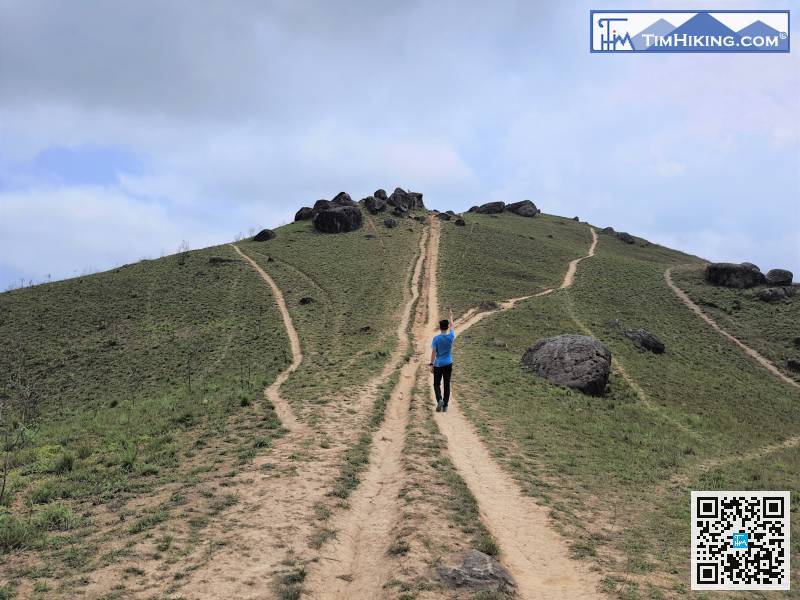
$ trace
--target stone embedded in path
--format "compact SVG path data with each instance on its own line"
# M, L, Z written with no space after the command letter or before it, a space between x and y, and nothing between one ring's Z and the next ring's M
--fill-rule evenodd
M487 300L483 300L478 304L478 308L482 311L487 311L496 310L500 307L495 301Z
M325 233L340 233L352 231L360 228L363 223L363 217L361 212L357 207L351 206L342 206L327 210L322 210L316 214L313 220L314 227L319 231Z
M643 329L624 331L623 333L625 336L633 341L641 348L652 352L656 354L662 354L665 350L665 346L661 340L655 335Z
M268 241L276 238L276 233L272 230L268 229L264 229L254 236L253 241L260 242Z
M748 288L763 283L765 279L764 276L756 266L751 264L715 263L711 263L706 268L704 277L706 281L715 285L736 288Z
M511 203L505 206L505 210L521 216L531 218L536 216L540 211L532 201L528 200L524 200L519 202Z
M452 587L465 588L472 590L486 590L500 592L513 592L516 588L516 582L508 571L494 558L475 549L471 549L454 557L451 564L437 567L436 571L443 580Z
M314 214L314 210L310 207L301 207L296 213L294 219L296 221L309 220L313 218Z
M524 353L521 361L538 375L553 383L576 389L586 394L598 396L603 394L609 377L611 362L611 352L603 343L592 337L573 334L566 334L539 340Z
M772 269L766 273L765 279L767 284L775 286L788 286L792 285L793 275L791 271L783 269Z

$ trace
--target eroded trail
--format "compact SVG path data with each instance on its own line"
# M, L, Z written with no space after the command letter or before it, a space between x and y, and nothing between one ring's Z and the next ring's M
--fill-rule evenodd
M438 427L448 439L448 451L455 465L478 502L482 519L502 549L502 561L517 580L519 596L528 599L580 599L598 598L600 577L584 563L571 559L566 541L553 529L548 515L549 509L522 494L513 479L494 461L479 435L460 410L457 403L452 403L448 413L436 413ZM428 290L431 313L430 327L435 325L437 305L438 223L433 224L429 266L431 276ZM458 326L456 333L460 334L495 310L471 315ZM569 287L574 279L575 268L582 257L571 262L561 288ZM501 304L500 310L507 310L528 296L510 300ZM588 256L593 256L598 237L592 228L593 239ZM542 291L537 296L553 293L553 289Z
M719 333L743 350L745 354L754 359L757 363L783 382L800 389L800 384L780 371L772 362L756 351L725 330L712 318L708 315L696 304L692 301L686 293L673 282L671 275L674 267L669 267L664 273L664 278L668 286L685 305Z
M280 388L288 378L300 365L303 359L299 338L294 326L284 298L280 289L274 281L259 265L236 245L231 244L235 251L246 260L258 274L270 287L273 296L282 316L286 332L290 342L292 361L290 365L279 374L271 385L267 387L264 393L267 398L273 405L283 425L291 431L297 429L300 425L288 403L280 396Z
M421 252L416 264L412 278L412 302L416 302L413 329L414 354L401 368L398 380L391 392L383 423L373 437L368 467L359 486L351 497L349 510L345 511L335 520L336 538L324 547L319 563L308 575L306 588L311 598L326 599L380 598L384 585L390 577L390 563L385 556L391 542L391 532L400 514L398 496L403 483L402 454L405 430L408 420L409 402L420 366L420 343L424 347L427 306L423 290L427 289L430 271L423 280L422 273L426 253ZM410 316L410 310L398 326L397 334L407 341L407 329ZM420 242L423 248L434 243L433 237L426 232Z

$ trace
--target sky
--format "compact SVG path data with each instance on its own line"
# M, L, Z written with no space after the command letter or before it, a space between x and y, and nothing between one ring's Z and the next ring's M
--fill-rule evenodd
M790 268L800 280L800 61L797 48L790 54L715 54L606 55L589 53L589 10L608 7L594 2L354 0L343 2L300 0L135 2L0 0L0 288L73 276L175 252L184 243L196 248L227 242L254 231L291 222L296 209L345 190L358 200L379 188L422 191L427 207L460 211L485 202L530 199L545 212L584 219L716 261L753 262L763 269ZM796 1L614 2L614 8L679 9L793 9L791 30L800 31Z

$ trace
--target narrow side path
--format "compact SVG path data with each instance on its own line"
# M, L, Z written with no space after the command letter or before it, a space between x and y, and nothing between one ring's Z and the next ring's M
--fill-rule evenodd
M796 388L800 389L800 383L789 377L780 371L772 362L756 351L725 330L712 318L708 315L696 304L692 301L686 293L673 282L672 275L673 266L664 271L664 278L668 286L685 305L719 333L739 347L750 357L776 377L782 381Z
M533 498L523 495L515 481L494 461L480 436L460 410L457 403L451 402L449 412L434 414L439 428L448 439L448 451L454 464L477 500L483 521L500 546L502 552L501 559L517 581L519 597L532 600L594 599L599 597L600 576L585 563L571 559L568 544L552 527L548 508L537 503ZM433 222L429 267L431 275L428 289L430 309L429 330L433 331L437 320L438 294L437 282L439 223ZM462 335L464 331L495 310L471 315L457 327L457 334ZM562 288L571 285L576 266L581 259L575 259L568 270ZM508 310L524 297L502 302L500 310ZM597 238L592 229L593 242L588 255L592 257ZM554 290L546 290L536 295L547 295ZM431 389L432 404L436 400Z
M280 388L288 378L300 365L303 359L299 338L294 326L284 298L280 289L274 281L259 265L236 245L231 244L235 251L246 260L257 273L270 287L276 303L281 313L287 335L289 339L292 355L292 363L278 375L271 385L265 389L264 394L273 405L275 410L283 425L291 431L301 428L301 424L297 420L289 404L280 394Z
M334 520L336 538L324 547L318 564L311 569L306 580L308 596L318 599L332 599L379 598L384 596L383 586L391 577L391 564L387 556L394 527L400 515L399 493L405 477L402 465L402 456L405 429L408 421L409 403L420 365L420 342L424 346L427 304L418 300L424 299L423 290L428 286L429 270L422 279L423 264L428 253L424 250L435 242L426 230L420 242L421 248L411 279L412 296L396 331L402 342L399 346L404 354L408 348L408 327L411 316L411 307L416 305L413 325L414 355L401 366L398 381L392 390L381 427L374 434L370 451L369 464L360 484L351 497L348 510Z

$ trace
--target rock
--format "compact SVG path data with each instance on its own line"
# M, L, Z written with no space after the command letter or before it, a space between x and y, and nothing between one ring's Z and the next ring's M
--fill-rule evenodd
M366 239L377 239L375 235L371 234L365 234L364 237Z
M337 206L354 206L355 204L350 195L345 192L339 192L331 201L331 203Z
M496 302L488 300L484 300L478 304L478 308L482 311L488 311L495 310L499 308L499 306Z
M312 211L314 215L323 210L329 210L337 207L333 203L327 200L321 199L322 200L317 200L313 206Z
M299 300L299 304L302 305L306 305L310 304L314 302L313 298L309 297L301 297Z
M757 295L759 299L765 302L776 302L787 299L786 291L781 287L774 287L772 288L767 288L760 291Z
M576 222L579 222L579 218L578 216L574 216L572 220Z
M418 215L413 217L415 221L417 221L421 223L427 223L427 217L423 215Z
M662 354L665 350L665 346L657 336L643 329L624 331L623 333L626 337L632 340L641 348L645 350L648 350L656 354Z
M473 213L477 212L479 207L477 206L473 206L469 208L467 212L472 213Z
M394 191L388 198L388 203L393 206L407 210L424 209L423 198L423 194L416 192L406 191L398 187Z
M621 241L628 244L635 244L635 238L627 232L618 232L614 235Z
M508 204L505 208L505 210L524 217L535 217L540 212L534 203L529 200L524 200L519 202Z
M423 194L418 192L413 192L409 191L407 194L409 198L410 206L409 208L412 210L420 209L424 209Z
M465 588L472 590L488 590L500 592L513 592L516 588L516 583L510 573L494 558L475 549L471 549L456 556L451 562L456 564L443 565L436 568L438 574L450 587Z
M767 273L765 277L767 284L778 286L788 286L792 285L793 276L793 272L783 269L770 269Z
M602 234L612 235L616 232L615 231L613 227L606 227L600 230Z
M450 221L452 216L447 213L439 213L436 215L439 220L446 221Z
M373 196L376 198L386 201L388 198L386 191L383 189L379 189L374 192Z
M392 213L395 217L404 218L408 216L407 211L407 210L401 207L395 207Z
M755 265L751 265L727 263L711 263L706 267L705 276L706 281L715 285L737 288L749 288L764 282L764 276Z
M747 267L749 267L758 271L760 271L760 268L756 265L750 262L744 262L740 264Z
M454 224L457 226L465 226L466 224L466 222L461 218L457 218L459 219L455 219Z
M540 339L523 354L522 362L540 376L553 383L573 388L590 395L602 395L608 380L611 362L611 353L605 345L593 337L573 334L565 334L555 337Z
M502 213L505 208L505 203L501 201L497 201L484 204L476 208L475 212L481 214L495 214Z
M793 338L793 344L796 349L800 349L800 336Z
M448 210L444 212L447 212L445 213L451 216L456 216L456 213L453 212L455 211L449 210Z
M268 241L273 239L276 237L276 233L272 230L268 229L264 229L254 236L253 241L260 242Z
M368 196L362 200L362 201L367 209L371 214L376 214L382 212L386 210L388 205L386 201L375 196Z
M371 331L371 327L368 325L364 325L359 328L359 331L362 333L367 333Z
M789 371L796 373L800 373L800 360L796 359L788 359L786 362L786 366Z
M386 218L384 221L384 226L388 228L393 228L397 226L397 222L395 219L391 218Z
M313 222L315 229L324 233L341 233L359 229L363 223L363 217L361 212L357 207L351 206L343 206L328 210L324 210L317 213L314 217Z
M297 211L294 218L294 221L298 221L309 220L313 218L314 212L311 207L303 207Z

